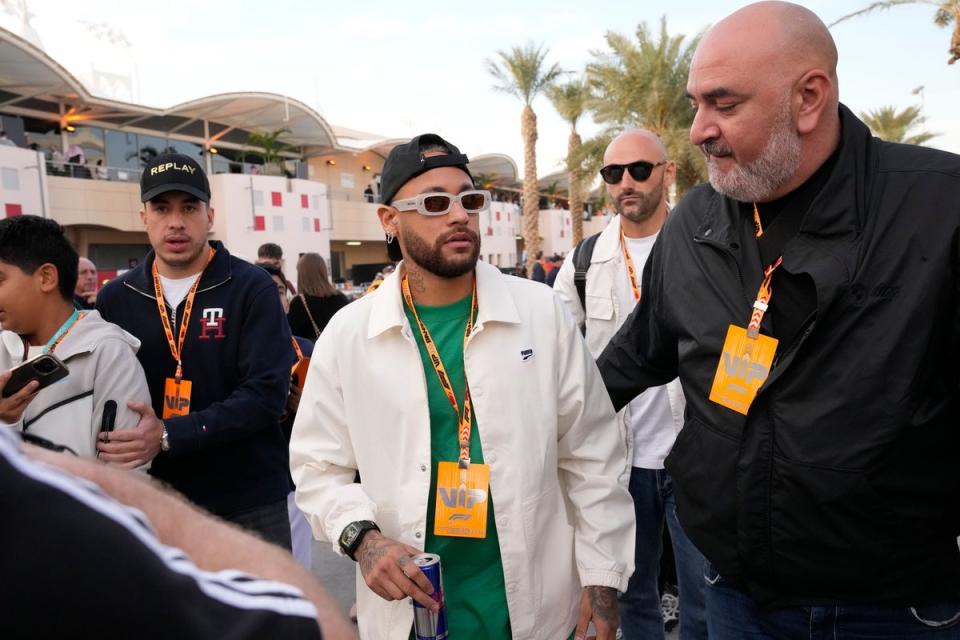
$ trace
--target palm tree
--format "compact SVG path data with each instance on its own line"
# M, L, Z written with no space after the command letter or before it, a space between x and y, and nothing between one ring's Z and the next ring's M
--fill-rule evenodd
M582 141L576 129L578 121L585 114L590 96L589 89L582 78L565 84L555 84L548 87L547 94L559 114L572 127L568 143L567 168L569 175L569 200L573 229L573 244L579 243L583 236L583 202L580 170L576 160Z
M925 131L908 136L909 131L923 124L926 118L921 115L921 108L917 106L907 107L898 112L893 106L885 106L869 112L860 113L860 117L868 126L874 135L886 141L910 144L921 145L940 134L929 133Z
M281 164L284 159L282 152L290 148L289 146L279 140L280 136L292 131L285 127L263 133L253 132L249 132L247 143L252 146L258 147L263 150L264 170L266 174L277 170L284 171Z
M694 115L686 95L686 83L691 60L701 36L697 35L688 40L684 35L671 36L668 32L666 18L662 17L658 34L654 37L646 23L639 23L634 38L612 32L607 32L606 39L610 51L593 53L594 61L587 65L587 76L593 97L591 104L593 119L607 128L597 138L584 144L592 149L593 157L581 157L584 166L597 170L602 163L602 154L607 142L619 131L633 127L650 129L661 138L670 156L677 164L677 190L680 195L693 185L705 179L706 169L702 154L689 143L689 131Z
M844 16L835 21L828 26L832 27L843 21L879 10L889 9L895 6L911 4L926 4L936 7L933 20L936 26L943 28L953 25L953 30L950 45L948 49L950 56L948 64L953 64L960 59L960 0L937 1L933 0L892 0L888 1L875 2L864 8Z
M540 246L536 159L537 123L536 116L531 103L542 91L559 77L562 71L557 64L546 66L547 49L530 41L525 47L514 47L510 52L498 51L499 62L488 58L485 62L488 71L496 81L494 89L521 99L524 105L521 117L521 130L524 146L524 174L522 195L523 201L523 233L526 255L526 265L529 272Z

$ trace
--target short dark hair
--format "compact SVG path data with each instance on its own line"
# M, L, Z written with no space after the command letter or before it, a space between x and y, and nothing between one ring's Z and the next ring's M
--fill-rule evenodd
M17 267L27 274L33 274L42 264L51 263L58 271L58 288L61 295L66 301L71 301L78 277L78 254L65 236L63 228L53 220L31 215L22 215L0 220L0 260Z
M282 249L278 244L272 243L263 243L258 249L258 258L282 259L283 255Z
M269 264L262 263L257 265L268 273L269 275L280 278L282 282L286 285L287 281L281 269Z

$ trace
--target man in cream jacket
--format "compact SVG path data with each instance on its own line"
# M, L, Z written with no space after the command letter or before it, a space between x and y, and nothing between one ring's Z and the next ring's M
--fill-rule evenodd
M680 640L696 640L708 637L704 607L703 558L684 533L677 517L671 482L663 464L683 423L685 403L678 379L668 384L647 390L620 412L628 435L628 458L624 476L634 501L637 530L634 574L620 604L623 635L626 640L664 638L664 627L658 581L664 523L669 529L677 567L680 597ZM616 137L606 149L601 175L618 212L595 240L586 279L583 305L574 283L576 256L566 260L558 275L554 289L578 323L585 326L585 339L592 354L597 358L640 300L640 278L647 258L668 215L667 192L674 181L675 169L657 135L645 130L629 130Z
M407 640L414 620L410 597L432 608L432 587L410 557L425 550L441 557L447 621L451 638L583 638L591 621L600 640L613 640L617 626L617 592L625 590L633 565L634 516L629 495L617 479L626 463L625 434L617 421L593 361L568 313L549 288L505 275L478 260L479 249L478 213L489 205L489 193L475 190L465 155L438 136L427 133L393 149L385 165L381 185L384 203L378 211L392 258L404 261L377 291L345 307L332 320L316 344L291 441L291 466L299 504L318 538L356 560L360 636L380 640Z

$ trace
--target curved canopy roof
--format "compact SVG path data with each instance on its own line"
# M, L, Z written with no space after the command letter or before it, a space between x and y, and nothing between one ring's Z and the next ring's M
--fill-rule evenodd
M507 155L498 153L476 155L471 159L468 166L475 178L482 175L488 177L492 186L502 188L516 187L519 181L518 168L514 160Z
M296 147L337 148L337 141L332 128L318 112L298 100L280 94L257 92L245 92L211 95L164 109L125 103L92 95L77 78L39 48L5 29L0 29L0 106L10 111L21 111L33 116L59 120L61 102L65 107L64 118L68 121L96 120L122 128L134 127L204 139L203 121L207 120L211 139L244 144L249 132L265 133L284 128L291 130L280 136L279 140Z

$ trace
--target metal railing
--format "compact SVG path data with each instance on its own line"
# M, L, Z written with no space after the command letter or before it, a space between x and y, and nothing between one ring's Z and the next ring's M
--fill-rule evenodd
M134 168L99 165L92 165L88 163L80 163L54 160L47 158L46 163L47 175L83 179L90 179L125 182L139 182L142 170Z

